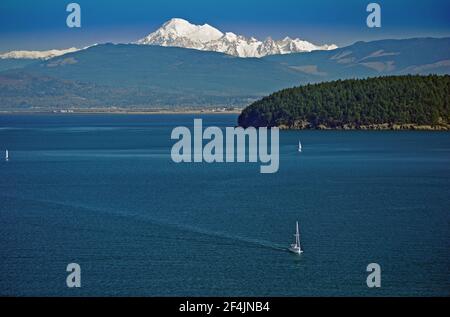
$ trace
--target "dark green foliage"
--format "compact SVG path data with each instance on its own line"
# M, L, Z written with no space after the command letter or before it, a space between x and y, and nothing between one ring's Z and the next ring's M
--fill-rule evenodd
M423 76L402 76L380 77L367 79L336 81L304 86L281 90L252 104L243 111L239 118L239 125L246 127L277 126L298 127L300 122L304 123L309 128L315 128L322 125L331 128L339 128L345 125L355 127L363 125L380 124L410 124L427 125L450 124L450 75L440 76L435 75Z

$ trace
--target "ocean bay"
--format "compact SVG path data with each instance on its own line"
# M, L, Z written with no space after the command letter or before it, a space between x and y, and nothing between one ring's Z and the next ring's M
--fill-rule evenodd
M449 272L450 138L446 132L382 131L280 131L280 171L269 175L259 174L259 164L177 164L171 161L170 150L174 142L170 137L171 130L177 126L191 126L194 118L202 118L205 126L236 126L237 115L69 115L0 115L0 144L10 150L10 162L1 162L1 225L2 261L0 269L2 295L246 295L253 296L276 295L449 295L448 276ZM65 287L66 265L74 260L82 266L83 287L75 292ZM383 285L379 290L368 289L366 285L366 265L373 262L381 264ZM305 251L300 257L287 252L297 219L301 224L302 243ZM300 155L296 147L300 138L304 151Z

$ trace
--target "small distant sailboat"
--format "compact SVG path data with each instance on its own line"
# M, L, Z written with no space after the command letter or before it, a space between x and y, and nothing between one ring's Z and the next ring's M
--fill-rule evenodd
M6 148L5 155L5 161L9 161L9 152Z
M295 244L291 244L289 251L297 254L301 254L303 251L301 248L300 242L300 238L298 220L296 223L296 234L294 235L295 237Z
M299 141L298 148L298 152L302 152L302 146L301 141Z

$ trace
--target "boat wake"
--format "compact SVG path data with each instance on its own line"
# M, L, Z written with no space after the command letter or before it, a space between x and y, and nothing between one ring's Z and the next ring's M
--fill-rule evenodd
M134 213L116 212L106 209L102 209L97 207L87 206L83 204L70 203L53 200L19 197L15 196L10 198L33 201L48 204L73 208L80 210L105 214L105 216L112 216L127 218L133 218L138 220L141 222L147 222L158 226L185 232L216 238L223 241L211 241L207 239L199 239L195 238L196 242L203 243L211 243L223 245L223 246L230 245L236 246L237 243L244 247L270 249L276 251L288 252L290 250L283 245L277 244L269 241L242 236L221 232L209 230L189 225L176 223L165 220L158 219ZM185 239L190 239L186 237Z
M192 233L196 233L229 241L238 242L248 247L269 249L277 251L288 251L288 249L282 245L277 244L269 241L257 239L236 235L226 233L222 232L214 231L207 230L192 226L186 225L171 224L165 223L165 225L175 227L180 230L188 231ZM233 243L234 247L237 244ZM222 244L228 244L227 242Z

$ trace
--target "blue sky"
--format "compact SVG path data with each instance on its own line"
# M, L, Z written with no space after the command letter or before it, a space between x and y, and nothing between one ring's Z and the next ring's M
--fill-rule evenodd
M367 15L365 9L370 0L221 0L80 0L76 1L52 0L0 0L0 51L20 49L40 49L63 48L74 46L81 47L95 43L114 42L129 42L134 41L153 31L171 17L180 17L197 24L207 23L224 31L230 31L248 36L281 38L285 36L298 37L320 44L325 43L335 43L341 46L361 40L370 40L386 38L401 38L431 36L437 37L450 36L450 0L393 0L375 1L382 6L382 27L378 29L368 29L365 23ZM82 25L80 29L69 29L65 23L67 15L66 5L71 2L78 2L82 7Z

